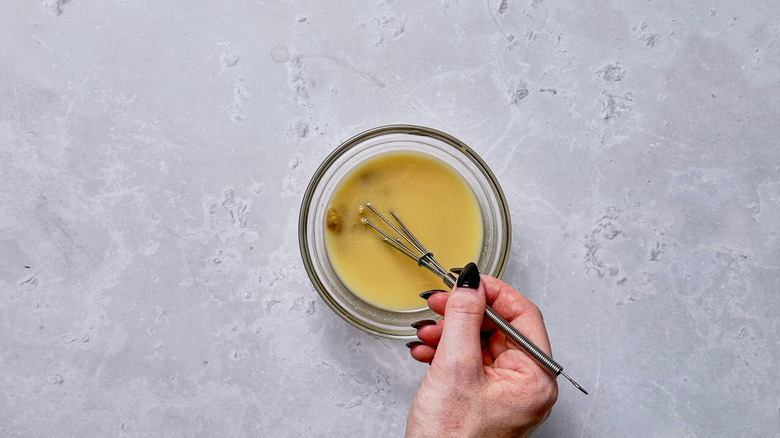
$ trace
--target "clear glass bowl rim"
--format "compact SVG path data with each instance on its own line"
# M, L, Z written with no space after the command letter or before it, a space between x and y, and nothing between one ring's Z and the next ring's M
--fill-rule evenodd
M464 143L451 135L435 129L416 125L395 124L376 127L362 132L343 142L326 157L314 173L304 194L299 215L299 227L298 237L301 256L308 276L319 295L334 312L350 324L366 332L383 337L409 339L414 337L414 331L410 328L408 333L399 334L386 332L357 318L335 301L330 292L318 275L310 254L310 243L307 236L309 211L312 207L313 196L321 180L337 160L353 148L375 137L392 134L402 134L432 138L456 149L477 167L488 184L500 211L496 212L500 217L503 229L499 234L503 236L502 248L498 249L499 257L496 269L490 274L500 278L506 267L511 246L511 220L508 205L502 189L493 173L480 156Z

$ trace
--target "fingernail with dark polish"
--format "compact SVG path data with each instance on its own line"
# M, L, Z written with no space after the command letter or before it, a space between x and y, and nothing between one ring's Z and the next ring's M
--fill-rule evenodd
M463 268L461 267L454 267L450 269L450 273L451 272L458 275L463 271Z
M429 325L436 325L436 321L428 319L424 320L423 320L415 322L411 324L411 327L417 329L424 326Z
M467 288L472 289L477 289L479 285L480 281L479 271L476 265L472 262L469 262L463 269L459 275L457 282L457 287Z
M406 342L406 347L410 349L416 346L421 345L425 345L425 343L421 341L411 341L407 343Z
M426 300L432 295L436 293L442 292L446 292L446 291L438 289L435 289L431 290L425 291L419 294L420 297Z

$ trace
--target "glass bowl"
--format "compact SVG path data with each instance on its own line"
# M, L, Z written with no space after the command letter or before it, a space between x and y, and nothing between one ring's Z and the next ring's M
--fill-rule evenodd
M325 217L329 201L340 181L356 166L368 159L388 152L411 151L428 155L447 163L462 177L471 188L477 200L483 220L483 244L477 262L481 272L499 278L506 267L511 245L511 227L509 210L502 190L494 175L482 159L464 143L445 133L429 128L410 125L389 125L368 130L353 137L342 144L327 157L315 172L304 194L299 217L299 245L305 269L317 292L333 311L352 325L369 333L385 337L407 339L414 337L416 332L409 325L421 319L435 319L439 316L425 307L410 311L392 311L375 307L355 296L342 282L331 265L325 248Z

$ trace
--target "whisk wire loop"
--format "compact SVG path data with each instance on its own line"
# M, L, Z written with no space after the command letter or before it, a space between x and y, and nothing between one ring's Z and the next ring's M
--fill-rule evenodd
M363 217L362 222L377 231L384 237L383 241L417 262L418 266L424 267L436 275L440 278L452 277L436 260L432 252L428 251L425 247L404 224L394 212L389 213L397 222L400 229L393 224L384 216L375 209L370 203L365 203L366 207L369 209L391 228L417 252L414 251L405 244L400 239L392 237L368 220Z

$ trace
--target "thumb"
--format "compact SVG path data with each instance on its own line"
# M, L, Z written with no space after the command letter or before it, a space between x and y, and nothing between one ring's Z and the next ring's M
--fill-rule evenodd
M480 286L480 278L478 269L474 263L469 263L463 269L458 278L457 284L452 290L448 298L444 314L445 322L433 366L445 367L450 374L461 382L479 378L483 376L481 345L480 331L486 306L484 286Z

